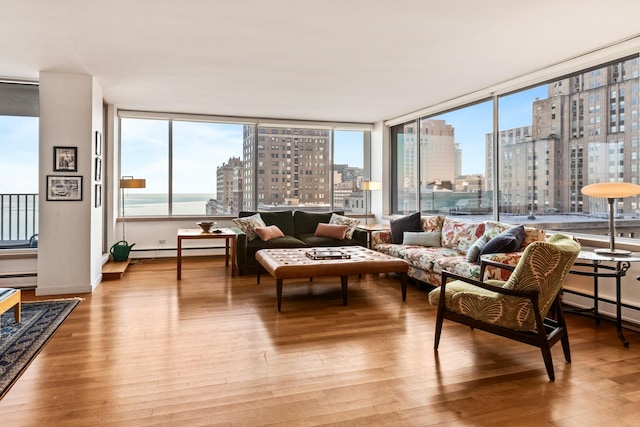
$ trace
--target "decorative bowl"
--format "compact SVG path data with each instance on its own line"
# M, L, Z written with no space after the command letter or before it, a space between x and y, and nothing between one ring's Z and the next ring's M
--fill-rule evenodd
M209 233L212 227L213 227L214 223L209 221L201 221L203 222L198 222L197 225L205 232Z

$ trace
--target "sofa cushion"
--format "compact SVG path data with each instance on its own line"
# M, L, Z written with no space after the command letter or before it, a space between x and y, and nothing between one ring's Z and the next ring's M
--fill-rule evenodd
M244 232L247 236L247 241L253 241L257 236L255 228L261 227L265 227L266 225L261 217L260 213L255 213L255 214L241 218L233 219L234 224Z
M295 211L293 215L295 229L295 233L291 234L298 236L304 234L314 234L319 223L329 223L329 222L334 212L315 213L300 211Z
M479 238L473 243L469 249L466 254L466 261L475 263L479 261L480 253L485 245L491 239L485 234Z
M262 249L285 248L299 248L308 246L305 242L292 236L285 236L283 237L275 238L267 241L263 241L259 239L255 239L247 243L247 252L248 256L253 256L258 250Z
M450 218L445 218L443 225L441 241L442 246L454 249L465 255L473 243L484 234L485 226L484 222L474 222L462 221Z
M331 217L329 224L347 225L348 227L345 237L347 239L352 239L355 230L360 221L359 219L351 218L338 214L334 213Z
M275 225L271 225L264 227L255 227L255 231L259 238L263 241L267 241L276 238L280 237L284 237L283 232Z
M402 245L416 245L428 247L440 247L440 241L441 235L440 231L431 231L427 232L404 232Z
M345 238L347 231L349 227L347 225L319 223L315 231L314 236L317 237L324 237L342 240Z
M434 264L438 259L452 257L458 257L459 253L455 249L436 247L406 246L404 252L404 259L412 266L426 270L433 270Z
M263 221L264 221L265 225L276 225L282 230L283 234L291 236L295 235L293 215L291 211L277 211L273 212L259 212ZM253 215L258 212L245 211L241 211L238 215L239 218L241 218Z
M402 244L404 232L417 232L422 231L421 216L420 212L416 212L412 214L398 219L390 220L391 238L393 244Z
M508 229L504 231L488 241L481 250L480 255L492 253L508 252L517 251L520 247L524 237L524 226L520 225Z
M314 234L303 234L296 237L307 245L311 247L324 247L347 246L355 246L360 244L359 240L351 239L336 239L329 237L322 237L314 236Z

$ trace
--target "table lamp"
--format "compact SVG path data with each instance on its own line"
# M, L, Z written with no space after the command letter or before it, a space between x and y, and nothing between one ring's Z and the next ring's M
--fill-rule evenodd
M590 184L582 188L581 193L590 197L603 198L607 198L609 205L609 225L610 247L606 249L595 249L594 252L604 255L609 255L614 256L630 254L630 251L615 249L615 212L614 205L615 199L620 198L629 197L640 193L640 185L623 182L608 182L606 183L598 183Z

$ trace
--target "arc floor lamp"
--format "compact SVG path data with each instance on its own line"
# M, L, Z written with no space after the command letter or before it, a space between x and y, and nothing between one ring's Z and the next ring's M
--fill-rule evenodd
M125 205L124 201L125 195L125 189L135 188L138 189L146 187L146 179L136 179L131 176L122 176L119 182L119 184L121 191L121 197L122 219L122 225L123 229L122 240L126 241L125 234Z
M605 183L598 183L590 184L582 188L581 192L585 195L598 198L607 198L609 205L609 225L610 247L606 249L596 249L594 252L604 255L609 255L613 256L630 254L630 251L618 249L615 248L615 199L628 197L640 194L640 185L623 182L607 182Z

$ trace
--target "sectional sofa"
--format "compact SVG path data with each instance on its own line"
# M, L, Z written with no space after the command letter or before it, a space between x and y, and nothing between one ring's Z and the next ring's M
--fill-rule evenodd
M408 276L433 286L440 286L442 270L446 270L465 277L480 279L480 265L478 256L484 247L489 247L489 242L503 235L515 227L511 224L493 221L473 222L439 216L427 216L420 219L420 232L405 233L402 243L392 243L392 231L376 231L372 233L372 248L378 251L406 260L409 264ZM525 247L535 241L543 241L546 237L546 231L530 227L522 227L524 231L523 236L516 249L505 252L488 253L482 254L483 258L511 265L516 265ZM484 278L507 280L510 273L502 269L487 267Z

